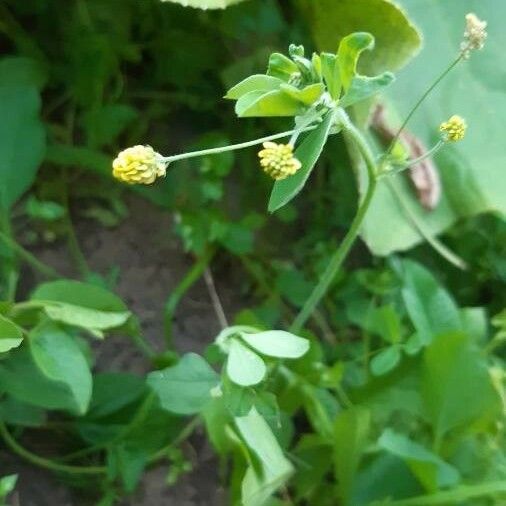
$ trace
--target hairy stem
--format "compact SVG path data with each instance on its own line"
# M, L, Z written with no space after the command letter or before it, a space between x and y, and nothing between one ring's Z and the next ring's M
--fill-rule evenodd
M164 157L161 159L168 163L180 160L214 154L218 154L223 152L236 150L261 144L264 142L270 141L290 136L296 132L300 133L303 132L313 130L316 126L312 126L301 129L295 129L248 141L241 143L229 145L221 147L212 148Z
M365 162L369 178L367 190L349 229L343 240L331 259L319 282L316 286L299 313L290 328L291 332L297 332L301 329L312 314L323 297L324 297L356 239L373 197L376 188L377 180L377 167L369 147L359 130L350 122L343 112L342 120L344 129L348 132L356 144Z

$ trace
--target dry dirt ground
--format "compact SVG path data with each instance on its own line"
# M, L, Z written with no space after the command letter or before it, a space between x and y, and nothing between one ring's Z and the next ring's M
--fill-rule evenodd
M140 318L145 336L160 350L162 339L162 312L164 301L191 265L191 259L182 251L180 243L172 231L172 218L140 198L129 197L130 218L115 228L103 228L90 221L77 222L76 230L84 253L93 271L105 274L111 267L118 266L120 270L116 291ZM198 435L191 440L190 456L195 469L180 479L176 486L170 488L165 485L167 466L161 466L151 469L146 473L136 494L124 502L123 506L225 506L226 502L224 491L220 488L216 463L211 450L203 437ZM71 490L49 473L29 465L8 454L0 447L2 474L19 473L19 481L13 504L23 506L77 506L94 504L81 494ZM175 343L178 350L201 352L220 329L204 280L200 280L186 295L178 308L174 325ZM117 337L108 339L96 348L97 363L100 370L146 372L146 364L139 352L129 341ZM227 314L231 317L239 308L227 266L213 265L213 271L219 295ZM62 243L32 250L42 260L68 277L74 273L66 248Z

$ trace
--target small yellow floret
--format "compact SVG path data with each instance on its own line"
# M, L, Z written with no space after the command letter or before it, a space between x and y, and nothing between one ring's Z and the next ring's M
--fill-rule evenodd
M448 121L444 122L440 125L440 130L442 133L445 141L456 142L460 141L464 138L467 129L467 125L464 119L457 115L453 115Z
M130 184L151 184L159 177L165 176L166 172L167 163L163 161L163 157L149 146L137 145L126 149L120 152L112 163L114 177L123 182Z
M293 146L290 144L279 144L272 142L267 142L263 143L263 148L258 154L260 160L260 164L264 172L276 180L281 180L296 173L301 167L301 162L293 156Z

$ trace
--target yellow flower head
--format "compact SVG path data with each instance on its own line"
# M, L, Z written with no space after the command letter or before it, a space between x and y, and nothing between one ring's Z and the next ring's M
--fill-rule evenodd
M290 144L279 144L272 142L267 142L263 143L263 148L258 154L260 160L260 164L264 172L276 180L281 180L296 173L301 167L301 162L293 156L293 146Z
M163 161L162 156L149 146L140 145L136 145L120 152L113 162L113 176L123 182L131 184L152 184L158 177L165 176L167 163Z
M472 50L481 50L484 46L485 40L487 37L486 27L488 22L480 20L474 13L469 13L465 16L466 22L466 28L464 34L464 39L461 44L461 48L464 58L469 58Z
M455 142L461 141L464 137L467 129L467 125L464 119L457 115L453 115L448 121L444 122L440 125L440 131L443 135L443 139L446 141Z

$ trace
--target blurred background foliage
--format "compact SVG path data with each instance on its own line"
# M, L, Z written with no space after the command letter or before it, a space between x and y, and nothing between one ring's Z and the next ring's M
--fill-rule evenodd
M0 6L0 220L1 227L0 264L2 299L14 298L20 266L7 239L15 237L28 249L36 244L64 239L76 250L72 220L88 219L103 227L113 227L129 217L128 192L133 191L174 215L174 231L193 258L206 262L217 248L224 253L219 261L236 263L248 273L247 291L253 304L236 317L236 322L276 326L302 305L353 217L357 198L353 155L339 136L332 138L304 193L278 213L269 216L265 211L271 183L258 169L255 149L181 162L170 167L166 178L151 187L122 187L111 179L111 160L120 149L135 144L149 144L165 155L259 137L291 127L282 119L236 119L232 106L221 99L229 87L253 72L263 72L270 52L284 52L290 42L303 43L307 49L335 51L340 38L355 30L369 31L376 36L377 48L361 62L361 72L399 71L397 81L382 99L395 125L458 51L465 13L473 9L489 22L489 40L484 51L458 67L422 108L409 128L428 146L437 138L437 124L455 112L464 115L471 127L463 145L443 151L436 159L443 195L435 210L428 211L420 204L408 178L395 179L403 205L386 185L380 189L363 231L365 246L358 246L325 301L314 326L329 339L314 353L337 365L327 373L355 390L353 400L370 408L379 426L390 425L377 441L381 456L368 454L357 484L339 475L340 496L361 505L389 493L399 498L457 483L460 478L432 453L429 457L412 441L407 441L393 429L426 441L430 424L440 437L473 425L477 438L452 438L444 455L465 479L504 479L504 456L496 429L482 430L499 411L497 398L484 374L484 360L476 345L483 346L488 336L504 333L504 317L488 322L505 307L506 251L504 152L503 135L506 115L504 34L501 23L506 6L501 0L402 0L405 13L388 0L245 0L222 10L197 10L158 0L2 0ZM326 496L326 443L305 442L303 437L294 454L324 463L311 474L297 476L297 497L308 500ZM426 235L443 233L441 240L469 265L465 272L455 268L425 243L412 217L423 222ZM362 413L353 411L336 424L336 445L349 439L351 427L369 426ZM469 343L459 334L433 342L421 361L415 355L428 341L423 336L459 330L461 317L475 337ZM336 404L323 390L314 388L314 410L317 425L321 404L331 414ZM373 103L350 112L365 128ZM84 279L97 281L77 252L76 263ZM357 447L335 458L348 461L363 453L357 433ZM465 393L468 377L475 378L472 399ZM374 349L375 359L358 362ZM302 360L301 373L313 374ZM443 398L452 398L452 405L444 405Z

